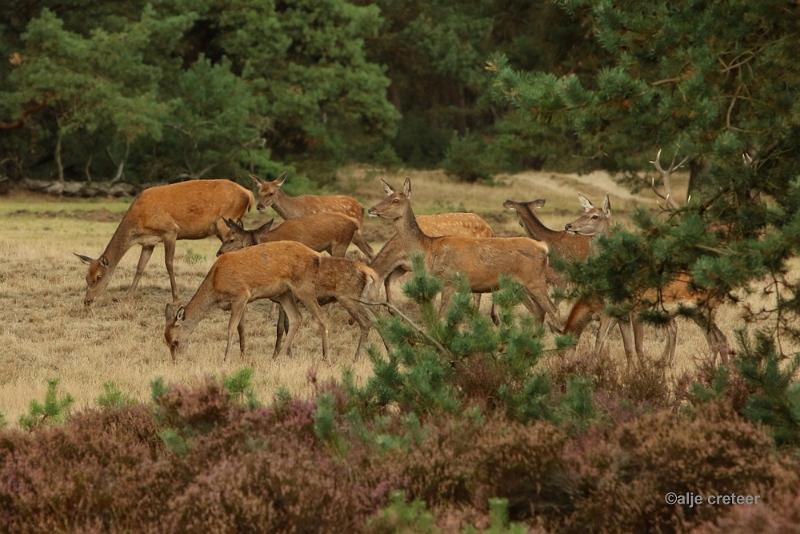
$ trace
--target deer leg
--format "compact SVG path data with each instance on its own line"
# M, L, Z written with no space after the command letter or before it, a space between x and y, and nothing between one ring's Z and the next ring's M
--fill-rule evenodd
M371 246L367 243L362 234L360 227L354 232L352 242L362 251L368 259L372 260L374 256L374 252Z
M320 335L322 342L322 346L323 360L327 360L328 354L328 332L329 328L326 314L322 310L317 300L315 292L313 290L309 292L304 291L296 292L295 295L306 308L319 325Z
M644 361L643 337L644 335L643 326L641 322L631 314L630 318L633 334L635 350L640 362Z
M594 353L600 355L605 348L606 343L611 330L617 322L616 319L604 313L600 314L600 322L595 342Z
M173 263L176 245L176 236L169 236L164 239L165 259L165 265L170 279L173 301L175 303L178 299L178 295L177 286L174 274Z
M245 328L245 310L243 309L237 328L239 340L240 350L240 355L244 359L246 351Z
M289 326L287 323L288 320L284 309L278 302L278 317L276 323L276 336L275 345L273 353L273 358L275 358L279 352L281 346L284 333L288 330Z
M443 316L446 312L451 298L455 291L455 287L450 283L444 283L442 289L440 293L440 298L439 317Z
M550 316L550 317L555 323L549 323L549 325L554 331L561 332L563 331L563 322L560 317L558 310L550 298L546 288L531 288L529 287L527 292L529 296L537 306L541 309L542 315L540 322L543 322L545 314ZM522 299L524 304L526 299ZM532 311L535 316L536 313Z
M359 326L360 330L360 334L358 343L353 360L357 361L368 339L368 336L371 325L369 318L365 316L362 306L358 303L345 298L342 298L339 303L349 314L356 322Z
M248 298L244 297L231 303L231 313L228 326L228 335L224 358L223 361L227 361L228 354L233 340L234 334L237 333L247 302ZM240 338L240 344L241 342L241 336Z
M286 314L288 322L288 330L285 341L282 344L278 353L273 355L273 358L287 355L291 349L293 340L298 330L302 323L302 317L298 309L294 298L290 292L286 292L276 299L279 304Z
M154 245L150 245L146 246L142 246L142 248L138 262L136 272L132 283L128 291L128 296L133 296L138 286L140 279L151 256L154 249Z
M629 317L627 320L618 320L619 329L622 336L627 368L630 369L632 360L635 353L635 347L633 330L630 319Z
M675 320L671 319L665 326L666 332L666 337L667 337L664 350L661 356L661 361L671 366L674 359L677 335L677 325Z

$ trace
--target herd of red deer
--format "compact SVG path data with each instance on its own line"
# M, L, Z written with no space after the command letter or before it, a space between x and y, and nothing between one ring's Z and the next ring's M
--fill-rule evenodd
M227 179L197 180L148 188L134 200L102 254L96 259L78 255L87 265L85 305L89 306L106 287L124 253L134 245L142 245L141 253L129 294L133 294L156 244L163 241L173 300L166 307L165 339L174 361L195 327L213 307L230 310L225 360L237 333L241 354L246 354L244 313L248 302L267 298L280 306L273 357L290 356L292 342L303 321L296 302L302 303L319 327L323 358L327 358L329 323L321 306L336 300L349 314L361 330L355 357L360 355L376 317L370 307L382 301L391 302L390 282L411 269L411 256L421 254L428 271L445 281L440 303L444 310L455 288L451 282L453 273L462 273L477 296L497 289L501 275L511 276L525 288L523 303L540 323L547 319L551 328L577 337L594 318L601 319L594 350L601 351L612 326L619 325L627 359L643 358L642 327L635 309L625 321L605 315L602 298L585 298L575 302L565 322L548 295L552 287L565 285L563 278L550 266L549 255L557 255L568 261L580 261L592 254L594 237L611 231L611 207L607 194L601 208L579 194L584 213L561 231L551 230L537 217L535 209L545 205L542 199L525 202L506 200L504 207L515 210L529 237L497 237L488 223L475 213L448 213L416 217L413 211L411 184L408 178L399 192L383 180L385 199L367 211L369 215L391 220L397 233L375 254L362 235L364 208L350 196L287 195L282 189L286 175L269 182L252 175L257 194ZM704 331L713 357L729 358L727 339L713 320L719 301L692 284L691 278L676 278L658 294L645 293L637 299L642 307L657 300L663 306L703 308L707 313L691 315ZM176 239L202 239L214 235L222 241L216 260L189 303L180 305L173 267ZM240 219L255 205L259 211L271 206L285 221L274 229L271 221L251 231L244 228ZM666 324L667 342L661 358L673 359L676 343L676 327L673 319ZM369 263L347 259L344 254L352 242L369 259Z

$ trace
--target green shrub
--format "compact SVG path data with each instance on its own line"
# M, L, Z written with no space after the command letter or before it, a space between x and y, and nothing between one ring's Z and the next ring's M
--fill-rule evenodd
M69 417L69 413L74 400L72 396L68 394L59 397L57 392L58 379L49 380L43 404L33 399L30 403L28 413L19 417L19 422L20 426L29 431L43 425L62 423Z
M132 405L136 402L133 398L125 394L112 382L107 382L103 384L103 393L97 397L96 402L98 406L108 409L120 408Z
M480 181L488 181L492 175L492 163L488 161L487 144L479 134L468 133L462 137L454 132L446 152L445 158L442 162L442 167L449 173L463 180L471 182Z

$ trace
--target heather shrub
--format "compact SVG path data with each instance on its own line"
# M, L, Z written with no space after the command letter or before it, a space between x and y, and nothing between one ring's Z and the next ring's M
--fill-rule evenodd
M120 409L90 410L72 416L67 424L55 427L41 427L28 434L13 430L0 431L0 522L7 531L59 531L106 530L147 524L166 511L166 497L173 482L169 465L158 461L164 451L148 406L137 405Z
M538 515L549 515L562 513L570 507L569 499L571 479L560 455L567 436L552 424L543 422L525 425L496 414L482 421L451 418L432 428L422 442L397 457L396 461L401 464L404 484L412 498L423 500L430 506L472 507L485 512L490 497L507 498L509 517L514 520L522 520Z
M704 495L736 492L745 493L756 485L774 484L777 474L777 465L771 440L761 429L739 417L729 408L720 404L709 404L689 417L666 410L641 416L612 430L606 439L587 439L575 464L579 466L581 491L575 501L575 510L565 526L570 529L584 529L589 524L594 531L633 531L676 530L681 525L707 520L724 511L723 507L713 506L694 507L665 504L665 493L670 492Z

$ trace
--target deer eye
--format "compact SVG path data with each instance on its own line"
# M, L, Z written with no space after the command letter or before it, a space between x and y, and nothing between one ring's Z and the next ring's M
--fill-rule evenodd
M592 217L590 218L594 219L598 219L599 216L597 215L592 215Z
M392 200L392 203L398 203L399 201L400 200L396 198Z

